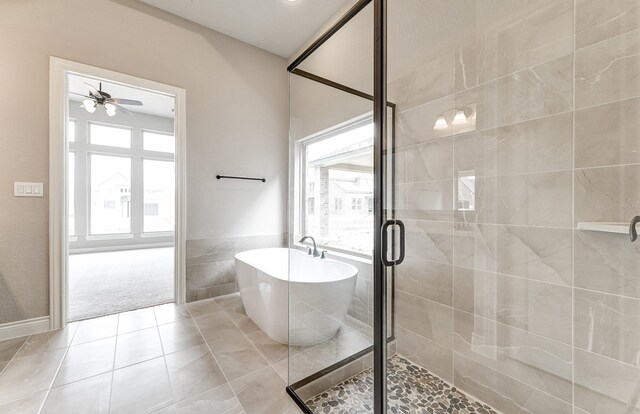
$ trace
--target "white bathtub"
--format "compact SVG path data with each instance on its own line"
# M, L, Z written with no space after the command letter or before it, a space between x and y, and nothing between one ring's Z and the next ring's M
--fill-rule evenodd
M283 248L269 248L244 251L235 256L237 279L240 293L246 313L270 338L280 343L298 346L308 346L323 342L333 337L341 326L353 299L357 275L357 270L354 266L330 259L314 258L298 250ZM288 311L289 296L291 300L291 316Z

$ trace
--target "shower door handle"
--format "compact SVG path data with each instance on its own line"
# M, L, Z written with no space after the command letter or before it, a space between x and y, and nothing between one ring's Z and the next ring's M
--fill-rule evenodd
M638 237L636 229L636 225L640 220L640 216L636 216L631 220L629 228L629 234L631 241L632 242L636 241L637 237Z
M405 256L405 227L404 223L400 220L394 219L390 219L383 224L381 228L381 239L382 241L381 258L382 261L385 266L393 266L401 264L404 260ZM399 244L399 255L397 259L392 260L388 260L388 228L392 226L398 226L399 230L400 243Z

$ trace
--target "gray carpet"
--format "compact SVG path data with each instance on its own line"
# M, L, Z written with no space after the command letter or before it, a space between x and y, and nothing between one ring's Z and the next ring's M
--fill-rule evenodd
M131 250L116 252L69 255L69 321L75 321L172 302L174 298L174 288L173 247L163 248Z

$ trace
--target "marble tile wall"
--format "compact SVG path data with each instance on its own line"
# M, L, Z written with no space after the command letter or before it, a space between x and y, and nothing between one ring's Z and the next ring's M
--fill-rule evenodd
M640 413L640 245L619 234L577 230L579 222L627 222L640 212L640 3L636 0L477 0L476 7L463 12L474 14L476 27L459 37L454 55L434 56L431 63L411 70L390 65L390 73L403 73L398 79L389 79L389 98L397 104L395 186L396 215L406 223L407 260L396 269L395 315L398 352L502 412L561 413ZM433 127L438 114L469 105L476 107L473 127L452 125L435 131ZM475 205L471 210L458 209L459 176L474 175ZM389 38L389 47L404 39ZM437 81L432 89L423 84Z
M286 246L286 235L282 234L269 235L233 237L224 237L188 240L186 245L187 257L186 281L187 287L187 302L195 301L224 295L236 292L237 288L234 257L236 253L251 249Z

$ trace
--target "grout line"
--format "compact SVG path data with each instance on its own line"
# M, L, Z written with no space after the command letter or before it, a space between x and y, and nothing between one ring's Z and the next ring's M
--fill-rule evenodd
M120 314L118 314L117 318L118 320L116 326L116 332L114 348L113 359L111 373L111 380L109 396L108 408L108 412L111 412L111 408L113 392L113 385L115 374L115 366L117 353L118 337L117 332L118 334L119 324ZM79 330L80 326L78 326Z
M79 322L69 342L69 344L64 350L64 354L61 359L55 374L52 379L46 391L46 394L39 408L38 413L39 414L41 413L48 399L54 384L58 376L62 366L66 358L70 348L70 345L75 337L78 331L80 323ZM50 332L52 331L47 331Z
M162 342L156 314L155 313L155 309L152 309L153 314L155 323L156 332L158 336L158 340L160 343L162 353L162 357L165 369L166 374L169 381L171 393L172 394L171 399L172 403L168 406L177 404L175 394L173 383L171 376L168 369L168 365L166 359L166 355L164 350L164 346ZM167 408L166 406L161 409ZM115 364L115 359L114 362Z
M572 95L573 101L572 105L574 109L572 116L572 165L573 169L572 180L572 190L571 194L572 200L572 221L575 225L572 229L571 246L571 329L571 408L574 413L576 409L575 404L575 302L575 263L576 211L575 195L576 187L576 115L578 110L576 107L576 57L577 53L576 46L576 4L576 0L573 0L573 51L574 49L572 64Z
M231 385L230 381L219 362L205 337L204 336L200 328L192 314L190 309L185 305L183 305L189 314L194 325L200 334L206 346L221 372L227 384L238 401L243 409L244 410L240 401L237 394ZM221 308L215 300L211 299L219 308ZM205 314L200 316L206 316Z

